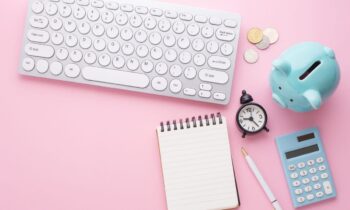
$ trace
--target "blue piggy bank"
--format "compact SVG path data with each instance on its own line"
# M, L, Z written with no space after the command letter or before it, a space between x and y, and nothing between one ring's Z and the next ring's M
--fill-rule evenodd
M313 42L304 42L291 47L284 52L282 54L278 59L273 62L273 68L270 77L270 84L272 88L272 93L273 99L279 103L283 107L299 112L305 112L318 109L324 102L335 90L340 80L340 73L339 66L336 60L333 50L319 43Z

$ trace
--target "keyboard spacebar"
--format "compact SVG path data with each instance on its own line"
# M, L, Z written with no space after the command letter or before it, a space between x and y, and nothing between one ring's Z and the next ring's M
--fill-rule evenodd
M86 67L82 69L82 75L86 80L99 82L128 86L140 88L144 88L148 86L149 82L149 78L143 74L114 70L101 68L91 67Z

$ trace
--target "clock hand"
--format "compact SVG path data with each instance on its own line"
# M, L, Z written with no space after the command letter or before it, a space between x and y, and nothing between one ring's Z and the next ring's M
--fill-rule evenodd
M258 127L260 126L253 120L252 122Z
M250 118L243 118L243 120L250 120Z

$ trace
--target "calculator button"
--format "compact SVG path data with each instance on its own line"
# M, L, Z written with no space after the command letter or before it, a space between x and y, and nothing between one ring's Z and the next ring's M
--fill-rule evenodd
M295 189L294 193L297 195L301 194L303 191L302 189L298 188L299 189Z
M307 200L311 200L314 199L315 196L313 194L309 194L306 196Z
M297 200L297 202L302 203L306 200L305 199L304 197L298 197Z
M313 160L309 160L308 159L307 164L310 166L315 164L315 161Z
M323 157L320 157L316 159L317 164L318 163L322 163L324 161Z
M299 175L295 172L293 173L289 176L293 179L297 178L298 176Z
M315 176L313 176L312 175L311 180L315 182L319 180L319 178L316 174Z
M327 195L332 193L333 192L332 187L329 181L325 181L324 183L323 181L323 186L325 194L327 194Z
M317 169L316 168L313 168L309 169L309 171L312 175L313 174L317 172Z
M324 179L328 178L328 174L327 173L323 173L319 176L322 176L320 177Z
M302 170L301 172L300 170L300 175L302 176L306 176L308 174L306 170Z
M318 183L313 186L315 190L317 190L321 188L321 184Z
M288 168L290 171L294 171L296 168L297 167L293 164L292 164L288 166Z
M320 198L321 197L325 194L321 191L320 191L316 193L316 197Z
M322 166L319 166L318 170L320 171L324 171L326 168L326 166L324 165L320 165Z
M299 185L301 184L300 181L297 180L295 181L291 184L295 187L301 186Z
M302 183L304 184L308 184L310 181L311 180L307 178L303 178L305 179L302 179Z
M311 186L307 186L304 188L305 192L309 192L312 191L312 187Z
M301 162L297 164L298 168L304 168L305 167L305 163L303 162Z

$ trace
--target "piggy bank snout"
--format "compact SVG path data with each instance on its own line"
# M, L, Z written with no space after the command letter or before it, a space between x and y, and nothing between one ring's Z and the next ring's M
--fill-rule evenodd
M287 108L286 102L285 104L284 101L276 94L274 92L272 96L274 100L284 108Z

